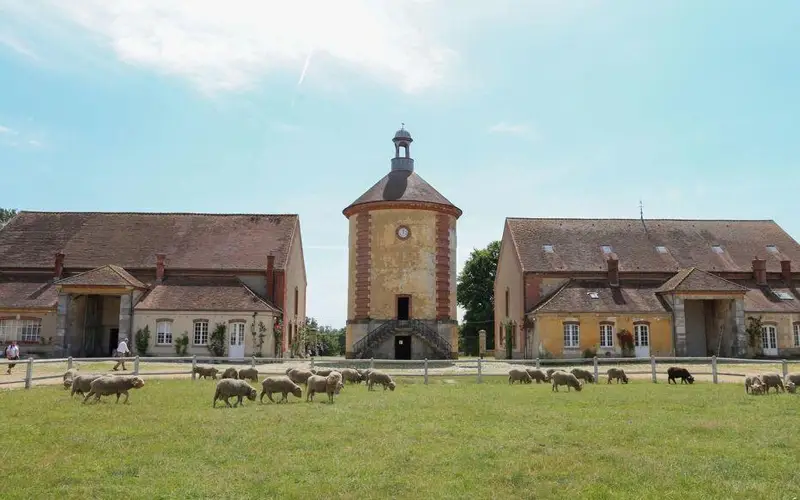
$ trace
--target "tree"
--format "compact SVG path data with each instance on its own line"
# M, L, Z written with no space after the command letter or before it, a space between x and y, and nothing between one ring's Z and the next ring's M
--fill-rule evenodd
M314 356L336 356L341 354L343 350L345 332L345 328L335 329L327 325L319 326L318 321L312 317L307 317L304 325L298 330L298 334L292 346L292 353L295 355L304 355L309 352Z
M4 226L15 214L16 216L17 210L15 209L10 209L0 208L0 227Z
M477 249L473 250L458 277L457 286L457 303L466 310L463 323L459 329L460 343L467 354L478 354L478 330L485 329L487 333L487 349L494 349L494 284L499 256L500 246L500 241L493 241L484 249Z

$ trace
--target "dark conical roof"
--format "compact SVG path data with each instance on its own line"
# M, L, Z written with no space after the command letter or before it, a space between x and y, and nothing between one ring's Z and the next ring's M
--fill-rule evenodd
M463 212L453 204L415 172L404 170L397 170L389 173L380 180L346 208L343 212L347 217L354 207L372 203L391 202L407 202L428 203L448 207L457 213L457 218Z

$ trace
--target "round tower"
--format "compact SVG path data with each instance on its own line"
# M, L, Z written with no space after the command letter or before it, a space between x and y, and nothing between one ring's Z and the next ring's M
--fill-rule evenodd
M349 269L346 356L350 358L427 359L457 358L458 349L456 298L456 222L462 212L414 171L414 160L410 155L411 134L403 127L394 134L395 153L389 173L342 211L349 221Z

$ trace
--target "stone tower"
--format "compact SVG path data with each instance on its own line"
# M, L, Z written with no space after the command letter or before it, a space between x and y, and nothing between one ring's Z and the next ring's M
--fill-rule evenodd
M429 359L457 358L458 348L456 301L456 221L463 212L414 172L414 160L410 155L411 135L402 127L394 136L395 157L391 159L391 171L343 211L349 222L349 269L346 356L350 358Z

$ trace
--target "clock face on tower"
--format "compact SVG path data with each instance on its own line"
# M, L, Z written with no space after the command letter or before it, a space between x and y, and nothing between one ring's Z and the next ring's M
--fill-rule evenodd
M396 233L399 239L404 240L405 240L409 237L410 233L408 227L404 226L399 226L396 231Z

